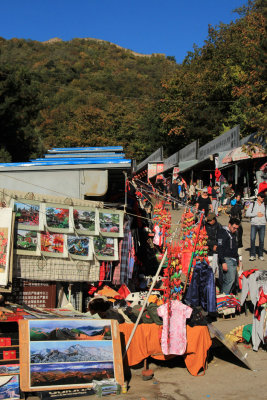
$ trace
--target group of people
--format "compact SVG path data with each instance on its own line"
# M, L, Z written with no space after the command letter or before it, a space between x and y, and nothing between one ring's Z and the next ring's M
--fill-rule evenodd
M233 292L237 279L237 268L242 266L242 250L243 246L242 239L243 234L242 217L244 215L250 219L251 229L250 242L250 261L256 261L256 247L255 245L257 233L259 237L258 259L264 262L264 242L267 213L266 201L267 190L259 192L255 201L251 203L245 213L241 195L235 191L231 183L224 187L223 194L220 190L220 186L217 182L212 186L200 188L196 182L192 182L189 186L179 177L171 182L166 182L164 187L161 188L165 194L170 196L173 210L177 210L179 203L188 204L194 206L196 210L204 211L205 225L208 237L209 255L210 262L215 274L218 270L218 278L221 291L226 294ZM227 226L222 226L217 220L219 203L228 206L229 221Z
M237 269L242 266L242 249L243 245L242 240L243 231L242 224L243 206L240 195L236 193L231 200L229 214L230 218L227 226L222 226L217 220L215 212L208 213L206 217L205 224L208 237L209 256L215 275L217 269L219 284L223 293L228 294L234 292L237 281ZM264 262L264 240L267 217L266 203L266 190L258 193L256 200L250 204L245 214L250 220L251 229L250 242L250 261L256 261L256 248L255 244L257 232L259 236L258 259Z

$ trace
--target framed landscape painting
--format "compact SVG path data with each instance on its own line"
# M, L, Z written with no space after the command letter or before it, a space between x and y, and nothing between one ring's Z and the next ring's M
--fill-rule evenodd
M123 237L123 219L124 213L123 211L99 209L98 212L98 221L99 231L102 236L111 237Z
M106 237L102 237L101 236L97 237L94 237L94 253L97 259L105 261L106 260L117 260L119 259L118 252L118 239Z
M22 200L16 200L12 199L12 207L15 213L15 221L18 229L41 231L44 229L44 221L43 204L37 201L24 199Z
M61 319L21 320L19 329L21 347L21 389L27 391L61 389L84 387L92 387L94 381L110 380L112 383L114 379L119 383L124 381L119 331L117 321L105 320L94 320L86 318L78 319Z
M45 226L48 232L59 233L73 233L73 211L72 207L54 204L47 204L47 202L44 206Z
M39 256L41 255L40 246L40 233L35 231L29 230L25 230L17 229L15 232L15 238L14 245L16 252L16 254L23 255L30 255Z
M92 260L93 258L93 240L91 237L87 236L76 236L68 235L67 238L67 244L68 252L71 257L71 258L81 260Z
M77 233L81 235L97 235L98 231L96 223L97 213L97 209L91 209L86 207L82 207L81 206L77 207L73 207L73 214L74 228Z

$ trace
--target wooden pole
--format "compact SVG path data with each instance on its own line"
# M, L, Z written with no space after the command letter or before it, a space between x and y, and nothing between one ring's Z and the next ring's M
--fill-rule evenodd
M131 342L137 328L139 322L146 306L148 301L149 296L150 296L152 291L154 287L160 272L163 264L164 264L167 254L167 249L166 249L160 264L158 268L157 272L153 279L151 286L144 302L140 312L137 319L135 323L135 325L132 331L126 346L126 350L123 356L124 359Z

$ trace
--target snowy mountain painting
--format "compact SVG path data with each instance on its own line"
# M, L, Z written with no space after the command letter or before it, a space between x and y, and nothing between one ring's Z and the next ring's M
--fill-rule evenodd
M56 363L63 363L70 362L68 363L87 361L113 361L113 350L112 341L100 341L66 341L62 342L58 341L52 342L30 342L30 360L31 364Z

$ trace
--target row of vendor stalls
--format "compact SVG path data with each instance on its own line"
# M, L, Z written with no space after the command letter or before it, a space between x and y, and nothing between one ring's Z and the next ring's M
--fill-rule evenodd
M230 182L237 186L241 191L245 193L245 197L253 196L260 182L266 181L266 176L265 165L267 156L265 139L257 134L253 134L243 138L240 137L240 131L239 126L236 126L200 148L198 139L185 147L164 160L162 148L156 151L141 163L137 165L135 172L136 176L144 180L149 179L151 183L155 183L159 175L169 178L175 176L181 176L188 184L192 181L200 181L200 186L207 186L216 181L215 171L218 170L221 172L220 182Z

